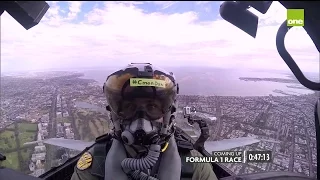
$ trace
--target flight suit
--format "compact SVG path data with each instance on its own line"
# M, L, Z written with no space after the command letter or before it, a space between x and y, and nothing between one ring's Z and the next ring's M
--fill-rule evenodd
M187 163L183 162L182 163L182 173L180 174L183 174L185 169L188 169L188 167L193 166L192 170L191 171L189 167L189 173L191 178L181 178L181 180L218 180L218 179L212 169L212 165L209 163L195 163L187 165ZM79 170L76 165L75 169L74 167L74 172L71 178L71 180L100 180L103 178L93 175L91 170L92 166L88 167L88 168L83 170ZM191 150L190 152L190 156L201 156L203 155L199 152L195 150ZM93 158L92 162L94 162L96 158Z

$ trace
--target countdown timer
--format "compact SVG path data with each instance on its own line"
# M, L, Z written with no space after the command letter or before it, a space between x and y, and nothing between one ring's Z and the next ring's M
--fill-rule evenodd
M246 151L246 162L259 162L264 163L273 161L272 160L272 151Z

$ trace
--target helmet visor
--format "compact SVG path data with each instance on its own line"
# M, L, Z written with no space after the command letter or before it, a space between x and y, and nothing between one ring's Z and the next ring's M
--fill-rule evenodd
M149 120L155 120L160 118L164 116L164 109L165 104L164 104L158 99L142 99L138 98L140 99L135 99L131 101L125 100L121 102L117 114L121 117L128 120L128 119L132 119L133 117L140 116L147 118Z
M156 120L163 117L170 109L175 99L177 93L176 89L176 85L174 81L171 77L160 72L155 71L154 77L148 78L135 78L132 73L125 73L121 72L119 76L117 74L109 76L104 86L104 92L107 98L108 103L112 111L117 115L123 119L128 120L136 116L141 117L143 113L144 118L151 120Z
M173 102L174 97L172 95L168 94L166 95L168 96L157 96L154 98L145 97L127 98L123 98L120 96L116 95L108 96L108 101L112 111L117 115L123 119L128 120L138 116L139 117L143 117L149 120L156 120L161 118L169 111L171 106Z

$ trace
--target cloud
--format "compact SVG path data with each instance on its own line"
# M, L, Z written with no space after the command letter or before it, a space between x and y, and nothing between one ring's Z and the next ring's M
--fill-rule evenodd
M261 18L256 40L227 22L218 17L218 7L221 3L209 2L205 4L213 3L210 13L215 13L217 17L205 21L200 18L199 14L207 10L187 10L177 13L169 13L162 11L173 6L184 8L184 2L139 2L77 2L73 1L68 3L62 2L50 2L51 7L39 25L27 31L10 16L6 13L2 14L1 51L1 72L10 71L58 68L70 68L102 66L120 66L132 62L150 62L162 66L181 66L185 65L221 67L226 68L250 68L288 70L287 66L280 57L275 46L275 36L280 23L285 20L286 10L278 3L274 3L269 12L265 15L258 14ZM300 28L293 28L286 37L286 46L297 60L303 71L319 72L319 55L309 36ZM154 6L158 6L158 10L149 11Z
M78 13L82 12L81 11L81 6L83 2L79 1L70 1L68 2L69 4L69 11L67 19L70 20L72 20L77 17Z
M207 4L213 1L196 1L195 3L199 5L200 4Z
M177 3L177 1L153 1L154 4L161 5L162 7L162 9L166 9Z

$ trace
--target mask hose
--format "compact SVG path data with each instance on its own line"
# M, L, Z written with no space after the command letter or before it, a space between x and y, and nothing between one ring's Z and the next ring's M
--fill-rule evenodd
M125 170L130 170L128 171L135 170L140 170L140 171L149 169L155 165L160 155L160 149L161 149L160 145L159 145L154 144L150 145L150 148L146 157L138 159L131 158L127 158L122 161L121 164L122 168Z
M137 170L135 171L134 171L131 173L130 174L133 179L138 180L158 180L157 178L150 176L143 172L138 170Z

